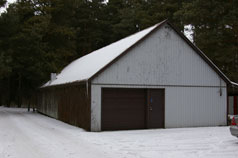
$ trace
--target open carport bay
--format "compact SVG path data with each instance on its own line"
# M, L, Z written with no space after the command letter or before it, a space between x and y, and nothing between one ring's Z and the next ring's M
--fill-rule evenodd
M79 128L72 126L51 118L35 113L29 112L25 109L16 109L0 107L0 158L48 158L52 157L63 158L74 158L78 157L87 158L113 157L122 158L132 158L177 157L216 157L236 158L238 154L238 139L230 135L229 127L213 127L191 128L164 129L144 130L117 131L109 132L86 132Z

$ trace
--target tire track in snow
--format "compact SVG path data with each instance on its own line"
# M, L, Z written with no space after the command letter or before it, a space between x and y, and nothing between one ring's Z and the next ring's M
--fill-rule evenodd
M4 151L3 152L3 158L7 157L10 158L16 158L24 156L26 158L32 158L32 157L36 158L40 158L45 156L43 152L39 150L38 149L33 147L37 144L33 144L30 140L30 138L26 135L25 134L23 130L17 126L16 127L16 122L13 120L18 116L12 115L8 112L4 110L2 111L1 109L0 114L1 118L0 127L4 132L1 133L1 138L2 140L0 144L2 147ZM10 136L10 141L9 139ZM32 154L27 154L30 153Z
M14 117L11 113L5 111L8 115L8 120L10 119L12 123L17 130L19 134L18 135L20 138L23 134L23 138L18 142L22 142L22 139L26 140L25 144L29 144L24 148L29 149L29 145L31 148L28 152L31 153L32 149L33 151L37 149L41 151L45 151L45 153L41 153L39 157L56 157L58 158L63 157L72 158L80 156L85 157L95 158L102 157L108 157L102 151L92 144L85 141L81 136L77 134L71 135L73 129L77 127L70 128L69 131L64 127L68 127L64 125L59 126L54 129L54 122L58 122L64 124L60 122L55 120L52 121L52 125L49 120L52 118L43 119L41 118L47 117L37 114L33 114L25 112L14 113ZM81 130L74 130L73 132L81 132ZM49 122L44 122L48 120ZM23 150L26 152L28 150ZM34 155L33 157L38 157Z

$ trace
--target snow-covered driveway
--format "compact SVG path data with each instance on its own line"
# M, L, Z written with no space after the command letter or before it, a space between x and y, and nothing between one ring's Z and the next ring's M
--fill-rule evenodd
M228 158L231 157L238 158L238 139L230 135L228 127L187 128L173 129L141 130L107 132L86 132L79 128L71 126L56 120L36 113L28 112L24 109L12 109L0 107L0 158L89 158L102 158L106 157L117 158L145 158L149 157L153 158L170 157L215 157L213 158L222 157Z

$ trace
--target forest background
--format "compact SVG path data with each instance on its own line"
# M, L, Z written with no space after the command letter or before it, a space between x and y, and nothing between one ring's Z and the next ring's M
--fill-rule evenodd
M238 0L142 0L110 0L105 2L104 0L17 0L7 7L6 11L2 12L0 16L0 103L9 106L13 104L19 107L25 104L30 104L31 99L35 94L38 88L50 78L50 73L54 72L59 73L62 68L74 60L93 51L109 44L129 35L167 19L183 32L186 31L185 26L189 25L192 32L193 43L197 46L233 81L238 82ZM7 2L6 0L0 0L0 7L5 7Z

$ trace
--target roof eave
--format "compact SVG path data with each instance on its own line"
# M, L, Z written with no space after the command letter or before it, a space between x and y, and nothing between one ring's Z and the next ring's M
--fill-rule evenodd
M231 81L231 86L235 88L238 88L238 83L234 82Z
M181 38L198 54L201 58L203 58L206 63L222 78L227 84L232 85L232 83L226 75L222 73L222 72L207 56L197 47L180 31L174 26L167 20L167 19L163 21L157 24L158 25L143 37L128 48L124 51L118 56L111 61L98 71L90 77L89 78L84 80L71 82L55 85L49 85L44 87L40 87L40 89L50 87L54 87L77 84L86 84L90 82L97 76L101 73L108 67L117 61L128 52L143 41L157 30L166 23L167 24L175 31L176 31Z
M77 85L87 84L88 83L88 79L84 79L86 80L75 81L73 82L69 82L61 84L48 85L48 86L41 87L38 89L45 89L49 88L62 87L68 86Z
M146 35L131 46L122 53L117 57L109 63L106 65L100 70L90 77L89 80L90 81L92 80L102 72L108 67L118 60L124 55L137 45L143 41L154 32L159 29L163 25L166 23L177 32L180 37L185 40L185 41L199 56L203 58L208 65L222 78L227 84L231 85L231 82L227 76L211 61L201 50L197 47L182 33L173 25L170 23L168 19L165 20L158 24L159 25L152 30Z

